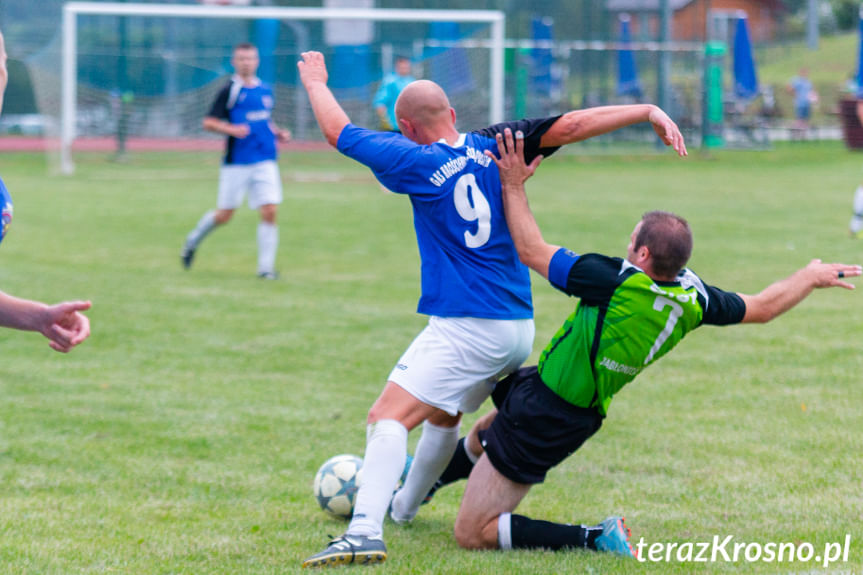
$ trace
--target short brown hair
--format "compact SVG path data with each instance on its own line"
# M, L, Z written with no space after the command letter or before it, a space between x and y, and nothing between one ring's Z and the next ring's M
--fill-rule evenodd
M633 246L636 251L642 246L646 246L650 252L653 271L658 275L664 277L675 277L685 266L691 256L693 241L691 230L687 221L683 218L672 213L664 211L653 211L645 213L642 217L641 225Z
M234 46L233 50L234 52L242 50L257 50L257 47L253 44L249 42L243 42Z

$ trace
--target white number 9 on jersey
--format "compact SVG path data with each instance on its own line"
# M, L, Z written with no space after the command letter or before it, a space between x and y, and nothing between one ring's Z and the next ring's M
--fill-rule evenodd
M480 189L473 174L464 174L456 182L454 192L454 202L459 215L465 220L470 222L477 221L476 233L464 232L465 243L468 248L477 248L487 243L491 233L491 211L489 202Z

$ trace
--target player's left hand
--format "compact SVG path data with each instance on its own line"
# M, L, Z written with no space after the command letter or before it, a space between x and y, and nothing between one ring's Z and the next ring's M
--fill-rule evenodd
M280 129L277 134L277 137L280 142L285 143L290 142L292 138L292 133L287 129Z
M658 107L654 106L649 115L649 120L655 132L667 146L671 146L676 151L680 157L684 157L688 155L685 145L683 136L678 127L665 112Z

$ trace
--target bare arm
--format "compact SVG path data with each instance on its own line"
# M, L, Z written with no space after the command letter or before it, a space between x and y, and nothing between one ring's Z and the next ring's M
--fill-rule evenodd
M683 136L676 124L659 107L649 104L606 106L568 112L556 121L541 139L541 147L556 147L584 140L642 122L650 122L654 130L666 145L671 147L682 157L688 155Z
M772 284L756 295L739 294L746 305L746 311L742 323L765 323L786 312L802 301L816 288L839 287L853 290L855 286L841 279L861 275L861 267L857 265L850 265L831 263L824 263L816 259L789 277Z
M16 298L0 291L0 326L15 329L40 332L50 340L49 344L53 349L65 353L85 340L90 334L89 319L80 312L91 308L90 301L75 301L49 305L34 301Z
M211 116L204 117L202 126L205 130L241 139L246 137L250 131L249 126L245 124L233 124L225 120Z
M337 101L327 85L328 75L323 55L318 52L304 52L298 66L301 81L307 91L314 114L321 130L330 145L337 146L339 136L346 125L350 122L349 118Z
M861 125L863 125L863 99L858 99L856 109L857 118Z
M541 232L529 207L525 191L524 183L535 171L542 159L542 155L535 158L530 165L525 164L523 150L524 144L523 133L517 132L514 139L511 131L508 127L503 134L497 133L496 138L501 159L496 158L489 150L484 153L492 158L498 167L500 174L506 221L521 262L548 279L549 262L560 247L544 242Z

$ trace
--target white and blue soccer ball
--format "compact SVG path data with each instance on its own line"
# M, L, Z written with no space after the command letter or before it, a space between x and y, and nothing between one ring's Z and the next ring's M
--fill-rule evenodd
M326 512L337 517L350 518L353 513L356 496L361 483L363 458L349 454L341 454L328 459L319 469L314 480L314 494L321 508Z

